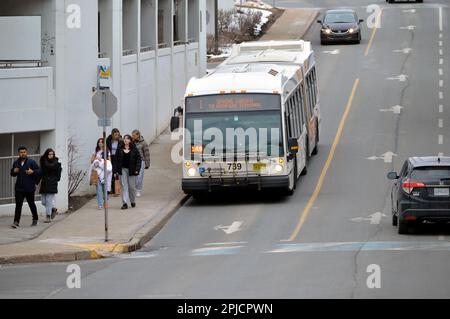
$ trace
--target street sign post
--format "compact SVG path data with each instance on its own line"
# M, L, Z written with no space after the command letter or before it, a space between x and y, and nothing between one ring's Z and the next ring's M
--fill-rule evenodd
M98 125L103 128L103 141L104 149L103 153L104 167L104 174L103 172L104 180L104 200L105 228L105 242L109 241L108 240L108 215L107 178L108 174L107 169L107 158L108 152L106 144L106 127L111 125L111 118L117 111L117 99L111 91L107 88L102 88L96 91L92 97L92 108L94 112L98 117Z

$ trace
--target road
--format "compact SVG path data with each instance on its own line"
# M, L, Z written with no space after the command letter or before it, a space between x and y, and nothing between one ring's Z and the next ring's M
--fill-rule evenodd
M386 178L386 172L399 170L405 158L412 155L430 155L445 154L450 147L449 122L449 58L450 9L446 1L420 4L387 4L383 1L344 0L341 5L356 8L360 16L367 19L366 6L375 2L383 7L380 30L372 31L363 25L363 42L359 45L340 45L320 46L318 39L319 26L315 24L305 38L312 41L316 56L323 123L319 152L310 163L307 175L301 178L294 196L287 198L254 195L249 199L232 193L204 202L188 201L152 241L142 251L106 260L80 262L82 277L81 289L67 289L66 283L68 263L7 266L0 268L0 297L39 298L405 298L449 298L450 229L434 226L424 227L415 235L399 235L391 224L390 183ZM279 6L331 8L336 1L276 1ZM380 270L380 288L369 288L370 264ZM329 153L334 142L338 143L335 152Z

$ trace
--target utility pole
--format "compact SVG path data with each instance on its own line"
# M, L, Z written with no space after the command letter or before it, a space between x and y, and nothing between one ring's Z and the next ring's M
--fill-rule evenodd
M215 0L214 4L215 16L215 20L214 18L215 24L215 54L219 54L218 50L219 44L218 46L219 40L218 23L218 0Z

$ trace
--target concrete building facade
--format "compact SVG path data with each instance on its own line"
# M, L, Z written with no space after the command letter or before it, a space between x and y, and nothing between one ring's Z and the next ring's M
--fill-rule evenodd
M77 149L73 168L88 171L90 156L94 150L96 141L101 135L101 129L97 124L97 117L92 111L91 100L94 88L98 87L98 66L109 66L111 73L108 86L118 99L118 111L112 119L112 126L119 128L122 134L130 133L134 129L138 128L149 143L167 127L174 108L181 104L187 82L192 76L201 77L206 71L206 2L211 0L1 0L0 5L0 24L9 27L0 29L1 44L0 55L0 214L12 214L14 209L13 180L9 175L12 159L17 153L17 146L26 145L31 155L36 159L49 147L53 148L63 165L63 175L55 202L59 210L64 212L68 207L68 140L72 140ZM35 34L32 22L26 21L24 17L39 17L40 35ZM80 188L79 193L92 192L86 178ZM23 52L40 51L40 58L23 56ZM39 35L37 50L31 46ZM11 52L16 52L18 58L11 57ZM24 50L24 42L31 47ZM22 41L11 40L21 36ZM24 213L29 208L24 204Z

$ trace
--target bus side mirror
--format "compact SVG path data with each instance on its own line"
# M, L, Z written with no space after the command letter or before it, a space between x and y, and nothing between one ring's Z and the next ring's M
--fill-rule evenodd
M359 19L359 23L360 23L364 22L364 19Z
M322 24L322 20L317 20L317 23Z
M387 174L387 178L391 180L395 180L399 178L399 177L396 172L390 172Z
M298 141L297 138L289 138L288 143L288 147L290 155L291 154L297 154L299 149Z
M178 116L174 116L171 118L170 127L171 132L172 132L179 128L180 124L180 118Z
M174 131L180 127L180 120L179 115L182 115L183 113L183 108L180 106L178 106L178 107L174 109L174 114L171 119L170 125L170 129L172 133ZM178 112L178 116L177 114Z

